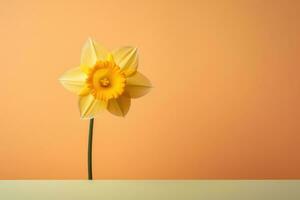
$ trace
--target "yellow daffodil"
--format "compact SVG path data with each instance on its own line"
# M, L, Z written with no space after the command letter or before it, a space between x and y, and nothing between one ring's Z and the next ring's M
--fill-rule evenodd
M131 98L137 98L147 94L151 87L150 81L143 75L137 71L138 65L138 58L137 49L133 47L124 47L111 51L110 51L90 38L84 45L82 50L80 66L72 69L64 73L59 80L65 88L79 96L79 106L81 118L86 119L94 118L97 113L106 109L113 114L119 116L125 116L130 108Z

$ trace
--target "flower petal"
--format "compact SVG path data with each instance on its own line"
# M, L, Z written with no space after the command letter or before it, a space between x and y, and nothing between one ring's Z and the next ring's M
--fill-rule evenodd
M143 96L149 92L152 87L151 82L145 76L138 72L137 72L132 76L127 78L126 82L126 86L125 89L128 95L133 98L137 98Z
M84 87L87 76L79 67L66 71L59 79L59 80L64 87L65 88L70 91L78 95L82 92L81 91L83 88Z
M109 112L117 116L122 116L124 117L128 112L130 107L131 101L131 99L125 95L121 95L119 98L115 99L113 99L109 100L107 108Z
M103 110L107 107L107 102L98 100L99 99L95 99L93 95L89 94L90 95L82 96L79 99L79 103L80 115L82 119L87 119L94 118L96 114Z
M97 61L106 59L108 54L108 50L104 47L96 42L90 38L89 38L84 45L82 49L81 58L81 67L86 73L87 71L87 70L95 65Z
M127 76L133 75L136 71L138 66L138 59L137 48L131 47L122 47L122 48L115 50L112 52L115 63L118 65L125 74Z

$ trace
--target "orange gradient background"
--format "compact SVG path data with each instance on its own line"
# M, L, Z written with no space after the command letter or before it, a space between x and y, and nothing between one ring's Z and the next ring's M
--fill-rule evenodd
M76 96L65 90L58 81L59 76L68 69L78 66L81 47L89 36L111 48L127 45L138 46L140 55L140 71L150 79L155 87L149 94L142 98L133 100L131 109L125 118L118 118L106 112L96 118L94 136L94 175L96 179L228 179L300 178L300 48L300 1L199 1L195 0L103 1L57 1L29 1L0 0L1 75L0 94L0 179L87 179L87 139L88 121L80 120Z

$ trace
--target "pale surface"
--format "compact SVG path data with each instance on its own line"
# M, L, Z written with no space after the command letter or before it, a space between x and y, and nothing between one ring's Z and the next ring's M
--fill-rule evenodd
M120 118L104 113L95 120L94 146L94 176L98 179L128 179L233 178L300 178L300 52L300 0L0 0L0 62L1 68L0 103L0 179L85 179L87 175L87 136L88 122L80 120L76 97L64 89L58 81L59 76L68 69L78 66L80 59L80 49L87 38L91 36L108 47L114 48L123 45L132 45L138 47L140 55L140 70L153 82L154 88L146 97L132 101L132 106L126 118Z
M91 181L5 181L0 181L0 199L11 200L52 200L56 199L69 200L97 200L101 199L110 200L160 200L198 200L202 199L209 200L260 200L299 200L300 196L300 181Z

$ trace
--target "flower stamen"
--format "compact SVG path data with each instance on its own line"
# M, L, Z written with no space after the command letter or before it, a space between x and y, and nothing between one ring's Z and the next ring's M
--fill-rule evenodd
M110 85L110 80L106 77L105 77L101 79L100 82L101 87L109 87Z

